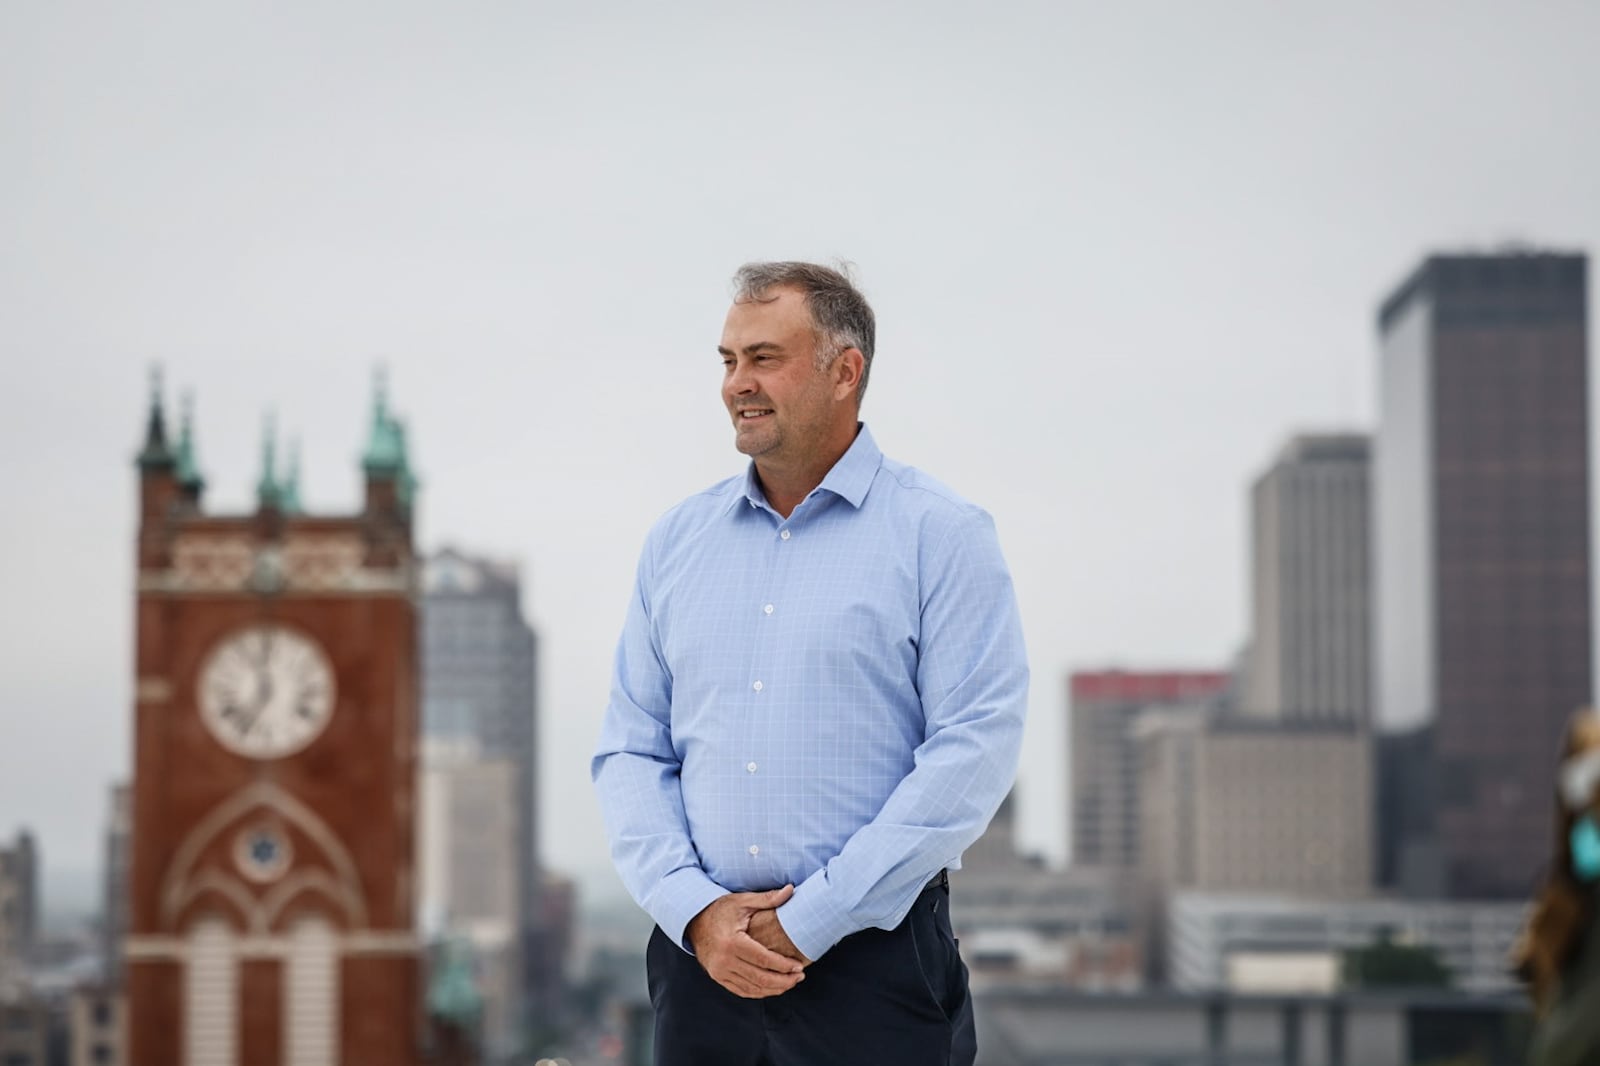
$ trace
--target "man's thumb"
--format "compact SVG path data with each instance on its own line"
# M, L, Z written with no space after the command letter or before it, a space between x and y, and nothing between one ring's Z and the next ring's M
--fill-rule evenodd
M769 909L778 907L787 901L793 894L795 888L791 883L778 889L769 891L762 894L764 907Z

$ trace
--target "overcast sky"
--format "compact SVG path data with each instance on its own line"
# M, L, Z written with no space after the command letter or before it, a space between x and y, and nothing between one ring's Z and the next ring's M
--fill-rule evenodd
M925 469L993 512L1019 588L1035 679L1020 796L1025 841L1057 858L1065 856L1064 675L1074 667L1224 666L1247 635L1245 490L1292 432L1371 425L1377 302L1430 250L1496 247L1510 241L1592 251L1600 240L1600 5L1569 3L704 4L0 4L0 839L26 824L40 836L51 886L97 871L108 783L129 772L134 469L151 362L196 397L200 455L215 511L250 505L265 411L303 443L305 503L317 513L355 510L373 366L386 363L422 478L420 539L521 561L528 614L543 636L544 835L549 863L613 890L586 770L638 546L651 521L678 499L742 468L719 399L718 341L732 269L750 258L848 258L879 313L879 351L864 415L887 454Z

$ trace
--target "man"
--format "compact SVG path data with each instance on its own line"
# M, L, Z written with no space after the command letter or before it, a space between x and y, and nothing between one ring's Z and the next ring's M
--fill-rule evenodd
M636 900L658 923L646 955L659 1065L970 1064L976 1054L966 975L950 932L946 872L981 833L1013 782L1023 723L1028 671L1012 587L988 514L921 473L884 457L857 416L874 352L875 317L862 295L837 271L806 263L762 263L740 268L720 347L723 397L749 470L683 502L660 519L647 538L617 655L611 697L592 769L619 873Z

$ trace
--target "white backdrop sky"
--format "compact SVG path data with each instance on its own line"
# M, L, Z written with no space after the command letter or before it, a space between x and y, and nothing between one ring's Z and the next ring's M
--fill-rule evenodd
M1075 667L1221 666L1247 635L1245 488L1290 432L1371 424L1376 302L1430 250L1497 247L1510 240L1588 251L1600 246L1600 7L1578 1L1369 3L672 4L3 4L0 18L0 838L28 825L42 838L49 888L95 871L108 783L129 772L133 471L151 362L196 395L199 443L213 510L249 506L264 412L303 442L306 504L315 512L353 510L373 366L386 363L421 473L420 539L521 560L529 614L543 636L544 835L549 863L613 891L586 769L636 551L648 524L675 500L742 467L718 400L717 343L732 269L749 258L849 258L880 315L879 354L864 414L886 452L935 474L994 513L1020 589L1035 679L1020 796L1024 841L1060 859L1065 854L1064 673Z

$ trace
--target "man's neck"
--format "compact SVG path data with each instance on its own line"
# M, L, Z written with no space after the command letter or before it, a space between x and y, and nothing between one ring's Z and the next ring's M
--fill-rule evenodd
M769 506L785 518L820 485L827 475L853 444L859 430L859 423L852 422L847 435L843 435L829 447L797 465L790 467L772 463L761 458L755 460L756 474Z

